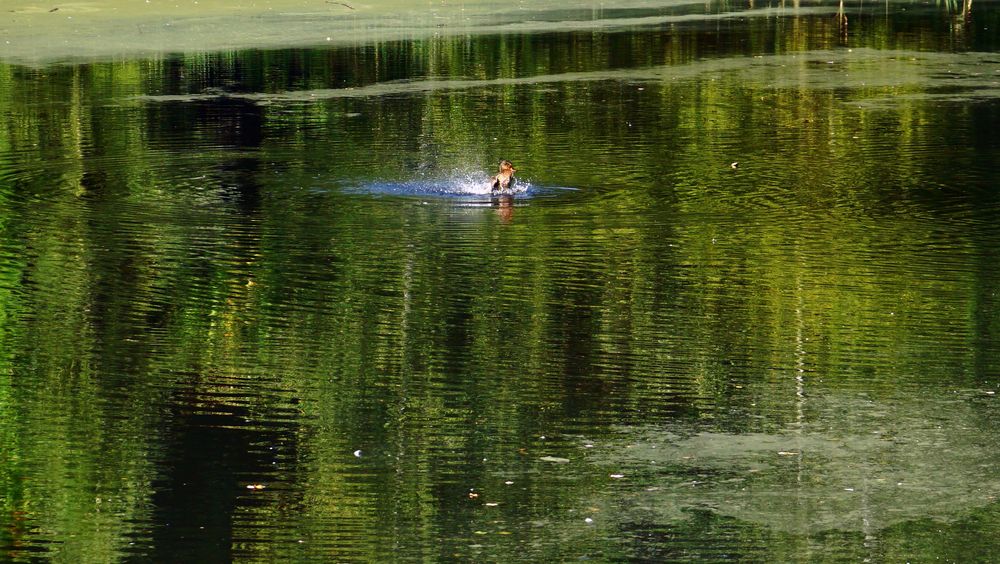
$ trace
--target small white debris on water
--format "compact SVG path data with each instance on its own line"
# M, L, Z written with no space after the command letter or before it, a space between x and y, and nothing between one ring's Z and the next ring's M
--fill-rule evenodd
M610 474L609 477L615 479L620 479L624 478L624 475L622 474Z
M593 523L593 519L589 517L586 517L584 521L589 524L589 523Z
M362 451L360 449L354 451L353 454L355 457L359 457L359 459L362 455Z

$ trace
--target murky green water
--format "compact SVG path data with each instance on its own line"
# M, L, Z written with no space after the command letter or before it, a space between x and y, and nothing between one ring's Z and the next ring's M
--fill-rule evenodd
M698 6L602 11L600 26L574 12L455 34L310 48L179 54L68 65L0 63L0 557L12 561L508 562L605 561L988 561L1000 554L1000 456L996 436L1000 379L1000 191L1000 9L980 0L973 4L850 4L845 37L834 6ZM500 157L515 161L523 190L511 201L491 201L484 183Z

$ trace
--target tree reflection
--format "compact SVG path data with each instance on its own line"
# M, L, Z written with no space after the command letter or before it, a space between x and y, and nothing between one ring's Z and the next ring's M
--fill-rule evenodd
M847 46L873 51L862 57L829 50L842 40L836 20L805 15L758 19L724 30L679 26L622 32L449 37L338 48L178 55L155 60L0 69L0 299L0 544L14 560L46 552L72 562L162 558L296 560L476 559L471 545L488 545L496 560L560 560L569 549L616 558L665 555L677 535L726 536L751 559L783 560L838 526L797 529L793 518L831 506L808 479L838 473L880 476L876 461L884 453L919 467L918 449L878 444L860 458L842 454L836 431L859 404L833 401L819 413L813 395L888 406L896 394L931 394L985 386L997 367L994 163L997 104L939 104L946 69L985 60L951 51L953 32L936 32L940 13L914 20L864 14L852 20ZM520 155L538 184L580 189L517 209L511 195L469 208L347 193L351 183L480 165L494 154ZM771 505L746 493L709 508L689 484L726 473L759 455L744 440L769 441L791 427L835 460L804 460L749 480L804 497ZM728 453L722 469L677 458L667 470L638 465L636 480L617 490L585 441L632 454L635 444L618 444L623 427L662 435L676 429ZM958 526L943 540L907 535L942 525L886 520L878 526L888 561L913 546L946 556L962 551ZM913 443L939 424L936 407L875 413ZM968 440L995 426L989 404L962 395L961 420L941 419ZM630 511L607 530L578 528L599 504L609 515L624 499ZM993 505L968 503L970 518L992 539L999 523ZM641 490L675 479L677 489L648 496L660 503L644 514ZM967 47L995 51L997 35L968 33ZM998 18L966 4L963 17L992 26ZM960 80L979 96L989 92L971 73ZM556 469L541 458L574 460Z

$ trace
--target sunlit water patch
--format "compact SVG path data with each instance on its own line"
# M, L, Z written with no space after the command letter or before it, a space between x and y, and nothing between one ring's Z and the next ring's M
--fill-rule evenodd
M652 59L649 64L623 66L590 63L591 68L568 68L561 72L552 72L550 67L540 67L549 72L532 72L521 69L517 75L502 74L492 77L473 78L429 75L402 79L394 77L345 84L334 88L281 89L273 92L222 91L214 87L198 92L143 94L133 100L157 103L225 103L242 102L266 106L274 104L283 105L330 100L344 100L398 96L441 95L453 92L515 87L542 88L579 83L620 82L660 85L733 79L771 92L805 89L821 92L840 92L842 102L873 107L897 106L904 101L923 100L946 102L986 101L1000 98L1000 63L993 52L969 52L947 53L906 50L877 49L862 46L853 48L801 50L789 53L756 54L751 58L709 56L686 61Z

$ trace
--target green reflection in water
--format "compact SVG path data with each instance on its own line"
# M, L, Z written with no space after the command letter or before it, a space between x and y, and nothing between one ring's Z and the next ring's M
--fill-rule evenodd
M995 46L968 31L997 19L977 12L963 33L936 11L920 17L862 18L845 44L834 19L806 16L592 34L575 32L445 38L325 49L195 54L148 60L37 68L0 65L0 336L1 542L8 558L298 561L656 559L979 558L996 549L995 458L988 449L997 369L995 180L998 110L991 83ZM498 155L512 159L539 195L503 208L468 198L378 193L376 184L459 183L490 170ZM896 497L891 480L929 490Z

